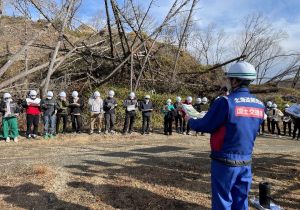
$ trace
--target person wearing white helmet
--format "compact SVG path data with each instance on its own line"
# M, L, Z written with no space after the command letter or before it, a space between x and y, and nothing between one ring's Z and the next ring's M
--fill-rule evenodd
M105 112L104 116L105 120L105 134L112 133L110 134L114 134L115 133L114 129L116 116L115 118L115 110L118 104L117 103L116 99L114 98L115 94L116 93L112 90L111 89L108 93L108 97L104 100L104 105L103 107Z
M183 134L190 135L190 127L188 123L185 119L186 114L183 112ZM188 96L183 104L192 105L193 98L190 96Z
M70 114L71 114L72 128L73 132L80 133L82 132L82 114L84 105L83 100L79 97L79 93L77 91L73 91L72 94L72 96L69 102Z
M177 133L182 133L183 131L183 120L182 115L183 117L182 103L183 105L182 100L180 96L177 96L176 98L176 102L174 103L175 113L175 128Z
M196 111L200 113L202 111L201 106L202 100L199 96L197 99L196 97L196 100L193 106Z
M292 134L292 129L291 131L292 124L292 120L291 116L286 110L290 107L289 104L285 104L285 108L283 113L284 115L282 119L283 123L283 131L284 131L283 135L286 136L286 131L288 127L288 133L291 138Z
M266 103L266 105L265 112L267 116L267 125L268 131L271 135L272 131L271 122L271 118L273 114L272 112L273 108L272 109L273 102L269 101Z
M56 101L53 96L54 96L53 92L48 90L46 98L41 100L41 108L43 113L44 129L44 137L46 140L50 138L51 140L56 134L56 122L57 106L58 106Z
M98 134L100 134L102 129L103 119L104 112L103 105L103 100L99 91L95 91L93 94L92 98L91 96L88 103L90 112L90 134L91 134L95 133L94 132L95 123L97 126L97 130Z
M3 98L0 105L0 112L2 112L2 124L3 136L6 142L10 142L11 137L16 143L18 140L19 133L18 130L18 122L17 118L20 112L20 109L17 103L14 102L10 93L4 93Z
M231 92L228 96L224 96L214 101L207 113L202 119L189 119L190 128L198 132L212 133L210 142L211 146L211 175L212 197L212 210L229 209L248 209L248 195L252 180L251 163L254 144L260 125L263 121L264 117L264 104L249 92L249 86L252 81L256 79L257 74L255 69L251 64L241 61L232 65L227 73L228 81L231 88Z
M174 112L176 111L171 99L168 99L162 109L162 113L164 114L164 135L172 135L172 123L174 119Z
M144 100L141 102L140 103L139 109L141 110L142 114L142 135L147 134L149 134L150 128L151 117L153 109L153 104L151 100L150 99L150 95L145 95Z
M30 90L29 95L29 96L22 104L22 105L26 110L26 114L27 128L26 135L28 139L33 138L37 138L39 122L39 120L41 112L41 106L40 108L41 103L41 99L39 98L37 98L37 92L34 90ZM32 128L33 125L33 130Z
M136 116L136 110L138 106L138 102L135 96L135 93L133 92L131 92L128 97L128 98L123 101L123 106L125 109L125 120L123 129L123 133L125 136L128 132L130 134L132 133L135 120Z
M201 104L202 102L202 111L208 112L206 111L208 111L210 106L208 102L208 98L207 97L203 97L202 100Z
M67 99L67 94L63 91L59 93L59 96L57 100L57 114L56 131L57 135L60 131L60 125L62 119L63 125L62 133L66 133L67 129L68 115L68 111L69 103Z
M273 103L272 106L272 112L271 121L272 135L276 134L275 133L275 127L277 130L279 138L281 134L279 123L284 115L277 107L278 107L277 104Z

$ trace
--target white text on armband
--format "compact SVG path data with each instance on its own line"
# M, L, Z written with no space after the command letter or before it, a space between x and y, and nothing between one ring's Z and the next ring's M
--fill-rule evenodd
M235 103L255 103L261 105L263 105L263 103L259 100L255 98L245 97L239 97L241 98L236 98L234 99Z

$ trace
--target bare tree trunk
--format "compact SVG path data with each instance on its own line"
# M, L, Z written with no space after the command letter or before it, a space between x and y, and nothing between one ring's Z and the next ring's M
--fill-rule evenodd
M46 94L47 89L48 90L51 77L51 76L54 72L53 69L58 52L63 38L64 30L66 26L74 4L74 0L70 0L65 17L64 18L63 23L61 27L59 36L57 44L54 52L53 53L50 63L49 69L47 75L45 85L43 88L43 94Z
M162 24L155 29L148 37L133 50L132 50L131 54L135 53L142 47L143 47L145 43L151 39L154 35L159 34L162 30L167 24L169 20L175 16L190 0L187 0L185 1L176 9L177 4L178 0L176 0L173 4L167 15L164 20ZM131 57L131 55L129 55L124 59L122 63L121 63L105 78L98 82L99 85L103 84L114 76L117 72ZM116 7L118 10L120 14L122 14L118 7ZM122 16L124 17L123 14Z
M130 83L131 93L133 90L133 74L134 60L133 53L131 53L131 63L130 78ZM132 49L131 51L133 51Z
M108 4L107 0L104 0L105 4L105 7L107 19L107 25L109 34L110 42L111 52L111 56L114 57L114 49L113 44L112 33L111 28L110 17L109 13Z
M13 63L18 60L28 47L40 36L47 31L47 30L52 23L49 23L40 31L29 41L15 54L0 68L0 77L4 74Z
M188 29L194 8L198 2L200 0L193 0L191 7L189 11L189 15L188 15L186 23L182 34L180 38L177 52L174 65L172 79L173 85L176 80L177 72L177 68L178 60L180 55L180 51L184 40L186 36L185 36Z
M297 72L295 76L293 81L292 88L295 88L299 79L300 75L300 67L299 67Z

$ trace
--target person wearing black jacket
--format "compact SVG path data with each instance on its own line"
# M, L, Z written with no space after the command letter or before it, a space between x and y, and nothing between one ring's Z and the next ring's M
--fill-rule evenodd
M153 109L153 104L150 100L150 95L146 95L144 98L144 101L141 102L139 107L142 112L142 135L147 134L149 134L149 130L151 119L151 117Z
M81 116L83 109L84 105L82 99L78 97L78 93L77 91L73 91L71 101L70 99L69 105L72 122L72 126L73 132L80 133L81 133L82 129L82 116Z
M125 121L123 130L123 134L126 135L127 133L131 134L133 129L134 121L135 123L136 113L136 108L138 107L138 103L134 92L131 92L128 98L124 100L123 105L123 106L125 109Z
M297 140L300 140L300 118L293 117L292 119L293 119L294 126L293 135L293 139L295 139L297 135ZM298 131L298 135L297 133Z
M285 107L283 114L284 114L282 121L283 121L283 126L284 134L282 135L286 136L286 131L288 127L288 133L291 138L292 133L291 131L292 119L290 115L290 114L287 113L286 110L287 109L290 107L289 104L286 104Z
M114 97L115 93L113 90L110 90L108 93L108 97L104 100L103 105L105 122L105 134L108 134L109 132L112 134L116 133L115 132L114 130L115 120L115 110L118 104Z
M183 117L182 104L181 97L177 96L176 98L176 102L174 103L175 113L175 124L176 132L179 133L183 133L183 119L182 115Z

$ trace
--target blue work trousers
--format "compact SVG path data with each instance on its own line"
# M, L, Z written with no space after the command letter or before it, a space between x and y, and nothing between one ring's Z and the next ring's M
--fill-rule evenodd
M212 160L211 165L211 176L212 198L212 210L248 210L248 194L250 190L252 179L251 165L243 166L239 166L235 167L226 165L216 160Z

